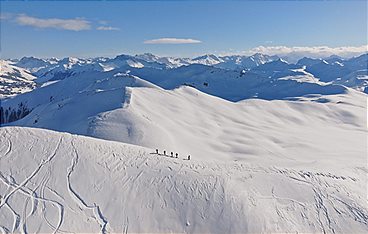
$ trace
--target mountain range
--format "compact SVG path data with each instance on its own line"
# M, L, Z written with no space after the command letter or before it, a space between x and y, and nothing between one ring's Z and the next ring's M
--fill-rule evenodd
M363 233L368 232L368 211L366 205L367 172L366 147L367 54L347 59L334 56L320 59L304 58L293 64L279 57L257 54L250 56L227 56L205 55L194 58L174 58L143 54L139 55L119 55L113 58L83 58L45 59L26 57L19 60L1 60L0 79L0 142L0 232L161 232L219 233L302 232Z

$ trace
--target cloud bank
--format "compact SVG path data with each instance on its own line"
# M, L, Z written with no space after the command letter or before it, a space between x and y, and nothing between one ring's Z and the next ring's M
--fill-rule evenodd
M72 19L47 18L39 18L28 16L24 14L23 14L16 17L15 20L19 25L29 26L39 28L51 28L63 30L78 31L87 30L91 29L91 22L88 21L83 19L78 18Z
M299 46L301 47L294 46L296 47L278 46L259 46L243 52L245 54L263 53L263 54L283 56L287 57L291 60L295 60L304 57L318 58L331 56L332 55L337 55L343 57L351 57L359 55L368 52L368 45L363 45L361 46L346 46L340 47L318 46L307 47Z
M144 41L144 44L192 44L203 43L199 40L191 39L173 38L158 38L160 39L156 39L148 40Z

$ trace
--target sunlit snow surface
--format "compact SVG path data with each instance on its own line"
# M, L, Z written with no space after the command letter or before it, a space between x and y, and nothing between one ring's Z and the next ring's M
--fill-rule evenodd
M186 160L182 157L176 158L153 154L153 150L125 144L39 129L7 127L0 129L1 138L0 179L0 229L4 232L85 232L194 232L229 233L290 232L323 232L362 233L367 231L366 184L367 167L363 163L364 159L359 149L349 155L350 163L340 157L329 161L328 167L318 161L304 164L302 169L294 163L282 166L274 166L251 162L219 161L201 160L202 155L193 155L192 160ZM294 160L306 159L307 155L293 154ZM269 160L277 161L278 157L269 154Z
M149 147L147 148L46 130L22 127L0 127L0 195L0 225L3 232L156 232L245 233L274 232L323 232L362 233L368 231L367 190L366 131L366 95L352 90L345 94L306 97L291 101L281 101L247 100L235 103L207 95L189 87L169 91L153 87L128 88L129 93L121 107L96 116L82 134L108 139L128 142ZM179 153L179 159L154 154L155 148ZM62 109L48 112L57 119ZM83 98L80 103L69 103L83 109ZM191 161L186 160L187 154L191 154Z
M32 90L36 87L36 83L33 81L37 78L32 75L26 70L22 68L15 66L11 63L7 61L0 60L0 99L2 98L14 96L18 94L28 92Z
M273 232L368 233L367 184L367 94L328 80L329 69L337 74L346 66L355 67L353 71L338 81L363 91L365 84L364 56L345 61L344 66L306 58L301 61L308 69L260 55L247 58L230 57L224 58L208 55L196 58L199 63L215 64L218 68L199 64L170 69L162 68L163 64L154 61L167 61L149 54L134 57L122 55L112 59L96 58L96 62L86 59L67 58L62 60L26 58L18 62L40 74L45 72L41 79L32 76L27 80L44 85L29 92L1 100L3 118L0 133L0 231L33 233L70 232L94 233L99 232L146 232L161 233L178 232L201 233L250 233ZM225 70L218 66L244 65L256 61L251 71ZM8 63L8 67L16 79L23 79L24 71ZM186 64L190 60L166 58L175 63ZM178 153L178 158L162 155L164 149L168 155ZM13 88L22 89L27 86L21 83ZM310 72L320 73L322 80ZM192 160L185 160L189 154Z

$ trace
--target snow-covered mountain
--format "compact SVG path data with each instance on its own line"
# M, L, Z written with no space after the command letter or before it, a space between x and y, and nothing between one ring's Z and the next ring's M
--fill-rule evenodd
M0 60L0 99L13 96L22 93L28 92L36 88L36 82L35 84L36 77L29 73L28 71L16 66L11 62L3 60Z
M75 126L86 126L87 118L104 111L122 106L125 100L126 87L145 86L158 86L167 90L172 90L184 85L193 87L203 92L231 101L238 101L250 98L260 98L269 100L276 99L288 99L308 95L322 95L343 94L348 91L344 86L307 82L300 82L304 79L311 79L309 75L296 70L288 70L290 76L286 79L278 74L259 74L251 72L241 73L197 64L189 65L173 69L159 69L147 67L141 68L130 67L129 72L124 68L107 71L87 70L83 72L73 74L57 82L51 83L35 90L31 93L20 95L2 102L2 111L0 123L7 123L19 118L10 118L12 112L17 113L23 118L23 111L28 112L32 110L32 115L26 117L27 125L42 124L38 120L38 116L43 117L49 113L53 123L57 122L53 112L69 103L77 103L85 99L87 103L80 105L91 108L91 114L87 110L75 116L83 119L83 123L74 120ZM65 116L71 112L77 112L80 107L76 105L75 109L67 110ZM60 116L60 122L64 122L64 117ZM111 94L115 98L107 98ZM90 100L95 100L93 105ZM5 110L8 110L6 115Z
M51 81L56 81L61 80L74 75L79 74L84 72L93 70L103 72L104 68L100 63L107 61L104 58L86 59L75 58L71 57L66 58L62 59L52 67L50 67L38 70L35 74L38 77L37 82L42 84L43 83Z
M332 57L324 59L317 59L303 58L295 64L291 64L279 58L258 54L248 57L218 57L211 55L199 57L195 60L176 60L172 58L164 58L148 54L134 56L126 55L120 55L113 58L94 58L90 59L66 58L59 60L41 60L31 57L22 59L17 63L39 64L43 66L38 70L36 65L31 68L37 70L33 75L36 79L32 78L32 82L18 82L14 90L30 90L29 86L36 87L35 82L42 86L57 82L66 78L84 76L88 74L92 75L97 79L118 73L134 75L166 89L173 89L183 85L192 86L206 93L233 101L237 101L247 98L280 99L316 93L321 94L334 94L343 92L344 88L340 86L332 86L336 84L354 88L359 91L368 92L368 71L365 67L367 60L367 54L351 59L344 59L337 57ZM0 91L4 98L9 94L4 85ZM230 69L226 64L230 62L236 65ZM199 62L214 64L213 66L204 65ZM14 62L6 62L16 68ZM47 61L50 66L44 66ZM10 91L15 93L21 91Z
M90 59L70 58L58 60L53 66L36 69L37 77L5 60L6 73L27 76L41 85L31 91L1 100L0 115L0 161L0 231L5 232L158 232L225 233L300 232L364 233L368 231L368 211L366 205L366 176L368 169L365 163L366 115L366 94L348 87L365 87L366 71L363 67L366 56L349 59L333 58L316 60L304 59L293 65L279 58L258 56L241 58L233 68L218 66L230 62L223 57L204 56L195 60L177 60L145 54L136 56L120 55L114 58L94 58ZM350 72L339 80L326 77L342 67L348 67ZM155 148L161 153L165 150L166 155L155 154ZM178 153L178 158L169 156L171 152ZM216 64L210 66L198 63Z
M293 101L276 101L250 100L234 103L202 93L190 87L169 91L155 87L129 88L130 94L124 98L113 91L99 91L107 96L99 96L96 82L95 92L88 93L89 99L83 97L73 100L66 100L64 106L59 107L54 103L37 111L39 122L33 126L42 129L9 127L0 128L0 169L0 180L4 186L0 186L0 216L1 230L7 232L99 232L174 232L213 233L307 232L364 233L368 231L368 211L366 207L366 187L365 142L366 128L365 109L366 95L353 90L344 95L312 96ZM65 117L58 130L72 126L80 112L89 112L86 101L91 100L92 105L109 99L124 100L124 104L116 109L102 113L92 118L88 130L90 135L149 146L146 148L45 130L38 123L49 124L57 123L60 116ZM161 153L178 152L180 158L154 154L156 147ZM186 160L189 153L192 160Z
M188 65L192 63L190 58L185 58L167 57L162 57L154 55L150 53L143 53L145 54L135 55L135 58L141 59L146 61L149 62L155 62L163 64L165 64L167 68L176 68L182 66Z
M299 60L296 64L289 63L275 56L270 56L258 53L251 56L218 56L211 54L200 56L192 59L188 58L161 57L148 53L133 56L129 55L120 55L113 58L100 58L82 59L78 58L50 59L40 59L32 57L26 57L14 64L30 71L33 75L37 77L36 82L42 84L51 81L56 81L88 71L92 70L102 72L110 71L115 69L121 71L127 71L131 69L165 70L176 69L180 67L196 64L242 73L252 70L252 72L262 76L269 76L278 78L296 76L300 77L304 73L314 77L310 79L295 79L302 80L326 82L344 85L362 91L367 87L366 78L368 72L367 67L368 55L366 54L350 59L346 59L336 56L332 56L323 59L303 58ZM295 73L296 68L299 72Z
M345 64L352 70L367 70L368 68L368 53L355 57L354 57L346 61L345 61L344 65Z
M45 86L28 93L3 101L2 122L12 125L45 128L65 132L130 143L147 147L174 148L182 153L203 154L202 149L206 149L207 154L214 158L226 157L226 152L233 147L234 155L243 155L248 148L238 149L239 145L231 143L235 137L240 141L245 135L249 126L253 126L250 137L262 126L277 125L267 120L287 116L302 124L305 113L299 106L315 109L317 115L313 121L317 121L320 116L330 116L332 122L347 121L332 116L327 112L332 108L339 107L338 103L351 103L353 98L362 99L366 98L364 94L360 94L337 85L322 85L315 83L300 82L290 79L275 79L265 78L249 73L242 77L236 72L227 71L225 75L221 69L213 68L208 72L214 76L208 79L207 66L201 65L192 65L175 69L170 69L171 74L165 74L168 78L164 80L164 73L153 74L148 71L152 80L143 76L138 77L131 74L145 69L132 70L129 74L112 71L101 73L96 71L86 72L74 77L69 77L56 83ZM247 100L237 103L229 102L251 97L255 94L264 99L285 99L294 101L280 101L266 102L262 100ZM274 118L270 118L273 109L281 109L292 110L294 117L289 117L290 113L281 114L277 113ZM223 142L224 148L209 151L209 147L219 141ZM193 139L193 130L197 139L195 148L189 150L185 148L192 143L188 140ZM226 133L221 133L222 129L231 129L238 128L236 132L231 132L229 140ZM216 127L219 127L219 135L214 136L211 142L208 138ZM280 118L280 129L286 128L289 122ZM255 115L262 124L252 122L253 117L248 115ZM346 106L342 105L338 113L346 111ZM252 106L262 106L267 109L253 109ZM18 116L11 113L19 113L19 121L14 121ZM191 67L197 75L191 75ZM199 139L208 139L203 144ZM234 127L233 123L244 123ZM266 117L263 122L259 116ZM203 69L202 73L198 73L199 68ZM183 83L188 85L179 88ZM188 86L198 86L197 89ZM200 92L196 89L202 90L207 93ZM267 148L273 148L271 143ZM314 136L313 140L320 140ZM201 116L197 122L196 117ZM229 142L230 146L224 143ZM179 126L188 126L184 128Z
M15 63L16 67L17 66L25 69L33 73L38 73L36 72L42 69L47 69L55 66L59 61L58 59L54 58L47 59L43 59L32 57L24 57Z
M334 56L324 59L316 59L304 58L298 61L297 64L306 67L305 72L306 71L312 74L321 81L328 82L345 85L349 87L352 87L358 90L364 91L368 84L368 54L363 54L363 55L349 59L343 59L339 57Z
M224 62L217 64L216 67L233 70L244 70L242 69L248 70L263 64L271 62L276 60L279 58L276 56L270 56L258 53L255 54L251 56L240 56L236 55L232 56L225 56L220 58L224 61Z
M191 63L198 64L209 65L209 66L217 64L224 62L224 60L217 56L213 54L205 54L207 55L200 56L192 59L191 62Z

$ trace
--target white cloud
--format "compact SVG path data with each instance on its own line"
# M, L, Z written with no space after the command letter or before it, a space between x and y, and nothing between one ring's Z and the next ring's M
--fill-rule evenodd
M190 44L203 43L199 40L191 39L173 38L158 38L160 39L156 39L148 40L144 41L144 44Z
M116 27L106 26L100 26L96 28L97 30L108 31L116 31L120 30L120 29Z
M91 24L88 20L80 19L81 18L69 19L49 18L45 19L33 17L22 14L23 15L18 15L15 19L18 24L21 25L30 26L40 28L50 28L67 30L76 31L88 30L91 29Z
M260 53L271 55L286 56L292 59L296 59L304 57L309 57L316 58L327 57L333 55L337 55L343 57L350 57L354 56L359 55L368 51L368 45L364 45L360 46L348 46L338 47L320 46L304 47L302 46L298 47L276 46L259 46L247 51L242 52L245 54L249 54Z

